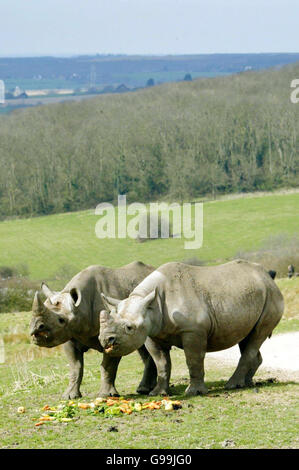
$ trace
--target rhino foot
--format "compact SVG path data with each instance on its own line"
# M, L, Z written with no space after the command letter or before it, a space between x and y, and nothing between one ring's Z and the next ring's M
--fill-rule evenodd
M185 391L185 395L190 396L202 395L206 395L208 393L208 389L205 384L200 384L202 385L189 385Z
M113 387L109 388L101 388L98 395L100 397L118 397L120 396L117 390Z
M141 383L143 382L141 382L136 390L137 393L140 394L144 394L146 395L150 393L155 387L157 383L156 379L154 380L153 380L151 384Z
M155 387L149 394L149 396L169 396L169 393L170 395L169 389L159 388L161 387Z
M62 397L64 400L73 399L79 398L83 396L79 390L68 390L68 389L63 393Z
M148 386L139 385L137 389L136 388L136 393L143 395L146 395L150 393L151 389L152 388L146 387Z
M250 385L246 383L244 377L243 379L233 380L230 379L226 384L225 387L225 389L230 390L234 389L238 389L243 388L248 386Z

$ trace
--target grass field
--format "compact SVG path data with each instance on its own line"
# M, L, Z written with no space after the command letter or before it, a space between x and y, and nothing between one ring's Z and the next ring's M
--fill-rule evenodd
M183 352L175 348L172 352L173 369L171 382L172 398L182 400L182 409L170 412L162 410L148 411L109 418L88 415L84 410L80 412L78 421L67 423L48 424L36 429L34 420L40 416L44 405L57 406L61 401L61 394L67 384L68 368L61 347L49 350L31 345L28 336L28 326L31 314L27 313L0 315L0 330L4 335L6 358L5 364L0 364L0 439L2 448L167 448L221 448L225 446L239 448L298 448L298 430L294 417L298 411L298 384L290 377L282 376L273 371L257 371L255 388L227 392L223 388L234 368L216 364L213 359L206 358L206 380L210 390L206 397L185 398L183 393L189 379ZM140 398L135 395L135 389L142 374L142 364L136 352L121 360L117 382L118 391L125 396L142 402L147 401L147 397ZM99 370L100 354L90 350L85 356L85 373L82 386L83 398L75 401L87 401L96 397L100 378ZM282 320L275 332L279 333L298 329L298 319ZM24 405L26 412L18 415L17 408ZM119 432L108 432L112 425Z
M294 417L298 411L298 383L294 374L262 369L255 375L256 385L252 388L227 392L223 387L233 371L232 367L218 363L210 357L206 358L206 381L210 391L206 397L185 398L183 394L188 382L188 373L183 352L175 348L172 352L173 365L171 382L172 398L182 399L182 409L170 412L156 410L110 418L89 415L82 410L77 421L66 423L46 424L37 428L34 420L40 416L44 405L54 406L60 403L62 393L68 383L68 367L61 347L50 349L40 348L30 343L28 331L31 312L0 315L0 436L1 448L166 448L299 448L298 428ZM95 225L99 217L90 211L0 222L1 255L0 265L27 264L33 279L54 279L52 283L57 286L81 268L94 263L112 266L119 266L136 259L158 266L166 261L187 259L195 256L212 264L227 260L241 251L256 249L272 236L298 233L298 221L299 193L269 195L265 197L249 197L204 203L204 246L197 251L184 250L184 240L177 239L161 240L139 243L130 239L100 240L95 237ZM273 333L282 333L299 330L299 279L277 279L286 301L285 316ZM116 386L122 395L147 402L148 397L137 398L135 391L142 374L143 367L138 354L134 353L121 360ZM85 355L85 371L82 386L83 402L96 397L100 379L99 366L101 355L92 350ZM17 412L19 406L24 406L26 410L22 415ZM118 432L108 432L112 425Z
M68 279L70 275L93 263L115 267L137 260L157 266L169 261L189 259L195 256L212 264L223 262L234 256L239 252L257 249L272 237L286 234L293 235L299 233L299 193L292 194L275 194L264 197L250 197L204 203L204 214L203 247L197 250L184 250L184 239L153 240L145 243L138 243L132 239L97 239L95 233L95 226L100 217L95 215L93 210L34 218L5 221L0 223L0 238L1 242L0 265L14 266L24 264L28 266L30 277L35 280L52 279L59 273L59 278Z

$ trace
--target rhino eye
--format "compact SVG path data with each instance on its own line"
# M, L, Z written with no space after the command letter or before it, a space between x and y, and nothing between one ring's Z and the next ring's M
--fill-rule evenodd
M134 328L132 325L127 325L126 324L125 329L127 333L132 333L132 332Z
M60 324L64 324L65 322L66 321L62 318L59 318L59 322Z

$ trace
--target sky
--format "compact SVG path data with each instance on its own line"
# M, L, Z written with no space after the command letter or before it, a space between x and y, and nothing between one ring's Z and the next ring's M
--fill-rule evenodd
M148 55L222 53L279 52L299 52L299 0L0 0L0 56L36 56L45 55L64 56L86 54L144 54Z

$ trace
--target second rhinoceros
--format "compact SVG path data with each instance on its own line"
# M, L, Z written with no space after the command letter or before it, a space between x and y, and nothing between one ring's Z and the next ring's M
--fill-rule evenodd
M121 301L102 295L107 310L100 312L100 341L105 351L112 357L128 354L145 343L157 366L158 378L156 386L149 395L169 395L169 383L171 364L169 351L172 345L183 348L190 375L190 383L185 393L189 395L204 394L208 392L204 380L204 359L206 352L226 349L238 343L241 355L237 368L227 384L227 388L236 388L252 385L252 378L262 361L259 349L266 338L271 336L272 331L282 317L284 305L282 294L272 278L275 273L269 273L261 265L239 260L211 267L196 267L174 262L165 264L152 273L136 287L127 299Z
M47 298L43 304L38 292L35 296L33 306L33 315L30 326L30 333L36 345L50 348L65 343L64 347L70 367L70 379L68 388L63 395L64 399L80 397L80 386L83 375L83 354L90 348L103 352L98 338L99 332L99 317L98 312L104 307L102 299L101 292L124 299L154 268L141 262L133 262L120 268L114 269L96 265L88 267L76 275L64 288L61 292L52 292L43 282L42 289ZM113 358L104 353L101 368L101 383L100 396L114 395L118 394L114 384L116 373L120 358ZM156 367L145 347L141 345L139 352L145 365L144 375L137 391L141 393L148 393L156 384Z

